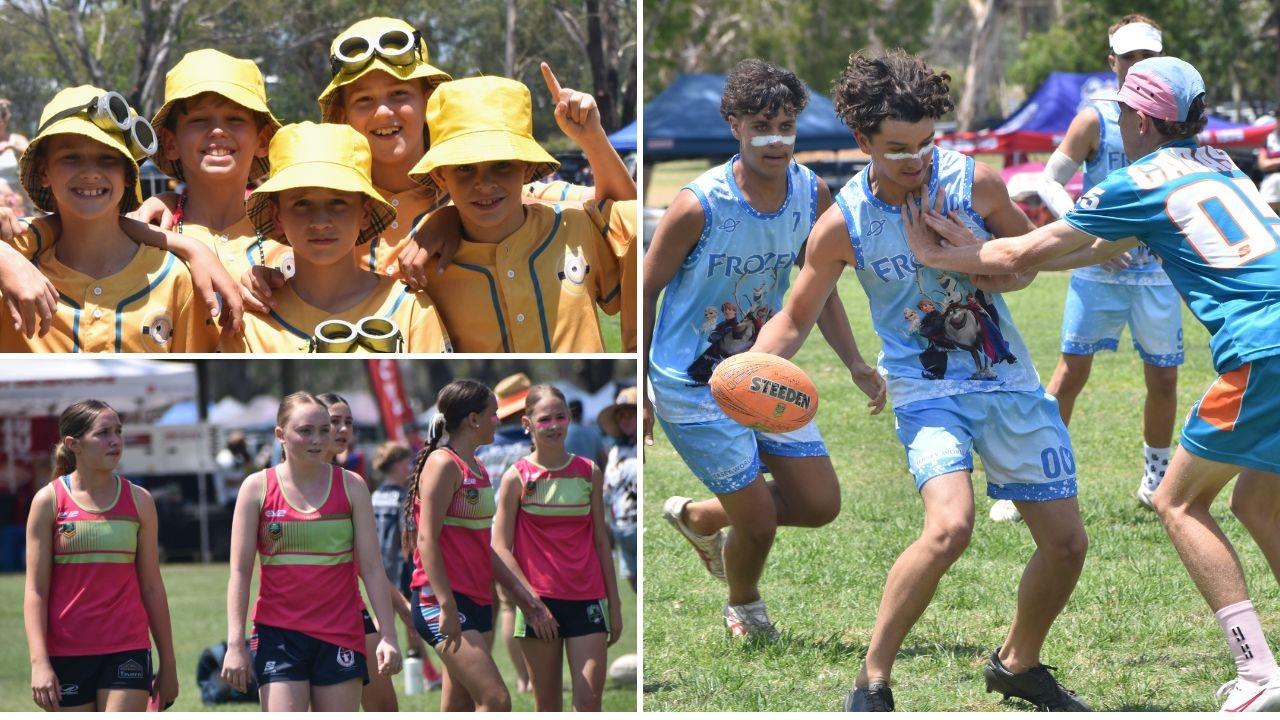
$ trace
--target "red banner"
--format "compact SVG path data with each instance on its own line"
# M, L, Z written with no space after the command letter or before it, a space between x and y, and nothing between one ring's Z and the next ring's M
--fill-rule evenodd
M385 431L389 440L404 443L415 449L421 444L416 428L412 411L405 393L397 362L389 359L372 359L367 362L374 394L377 398Z

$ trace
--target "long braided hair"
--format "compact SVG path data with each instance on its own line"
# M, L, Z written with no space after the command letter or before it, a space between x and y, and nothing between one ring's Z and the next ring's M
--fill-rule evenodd
M410 558L417 543L417 518L413 508L419 497L420 479L428 457L437 449L446 433L455 431L470 414L483 412L493 396L493 390L476 380L464 379L451 382L439 391L436 403L438 411L428 430L427 442L418 454L403 504L402 552L405 558Z

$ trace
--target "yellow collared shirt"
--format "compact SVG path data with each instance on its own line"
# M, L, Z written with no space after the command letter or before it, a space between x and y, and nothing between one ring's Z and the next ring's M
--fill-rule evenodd
M553 180L551 181L535 181L524 186L523 191L524 196L530 198L549 203L571 202L586 203L595 199L595 187L576 185L563 180Z
M247 216L218 234L205 226L188 223L182 225L182 234L191 236L212 250L233 280L239 282L251 266L262 264L280 268L293 253L288 246L266 237L259 242L253 225Z
M53 235L47 219L34 219L26 231L13 240L14 247L33 260L58 291L59 299L51 330L43 337L26 338L6 323L0 323L0 352L212 352L218 345L218 329L197 306L188 267L170 252L141 244L134 256L122 270L103 278L92 278L59 262L53 249Z
M634 220L626 221L622 218L637 211L635 202L601 201L581 209L534 204L525 206L526 220L516 232L498 244L463 241L445 274L432 277L429 289L459 352L603 352L603 344L595 307L613 315L621 309L621 261L635 241Z
M387 277L398 277L399 269L396 260L400 250L412 235L413 229L419 226L435 208L447 204L447 199L441 200L416 188L396 193L377 188L379 193L396 208L396 218L383 232L381 236L368 243L356 246L353 251L361 268Z
M278 302L278 307L266 316L247 312L244 317L245 337L222 345L225 352L269 353L274 352L310 352L311 339L317 325L327 320L340 319L354 324L366 317L390 318L399 326L404 341L403 352L434 353L451 352L449 337L429 296L424 293L412 293L399 281L384 277L366 299L346 311L334 313L314 307L301 299L288 284L275 291L273 296Z

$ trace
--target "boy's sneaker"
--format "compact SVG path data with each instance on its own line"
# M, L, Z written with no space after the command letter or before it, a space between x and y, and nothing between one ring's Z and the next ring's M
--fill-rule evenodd
M1160 484L1162 477L1145 474L1137 489L1136 494L1138 500L1143 506L1155 511L1153 497Z
M1015 504L1009 500L999 500L994 503L990 509L989 514L990 519L995 522L1016 522L1021 520L1021 516Z
M704 566L711 575L722 582L726 582L723 558L724 533L720 531L709 535L701 535L690 529L683 519L683 511L686 505L691 502L691 498L678 496L668 497L664 503L662 511L663 517L684 536L696 551Z
M1239 677L1225 684L1215 693L1216 697L1225 700L1220 712L1251 712L1274 711L1280 709L1280 673L1263 684L1257 684Z
M727 630L731 636L736 637L762 638L770 642L778 640L781 635L768 616L764 601L761 599L753 602L741 605L725 605L723 615Z
M847 694L844 705L844 712L892 712L895 707L892 693L888 685L882 682L872 682L865 688L856 688Z
M984 669L987 692L1000 692L1005 698L1016 697L1031 703L1040 711L1077 712L1092 712L1091 708L1073 692L1063 687L1053 676L1050 671L1056 668L1042 664L1020 673L1012 673L1000 661L998 647L992 654Z

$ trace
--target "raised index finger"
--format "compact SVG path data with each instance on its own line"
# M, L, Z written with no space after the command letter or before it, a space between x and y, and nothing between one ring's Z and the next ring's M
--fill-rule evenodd
M558 102L559 100L562 88L558 80L549 66L546 62L541 62L540 67L542 75L547 86L552 95L553 99Z

